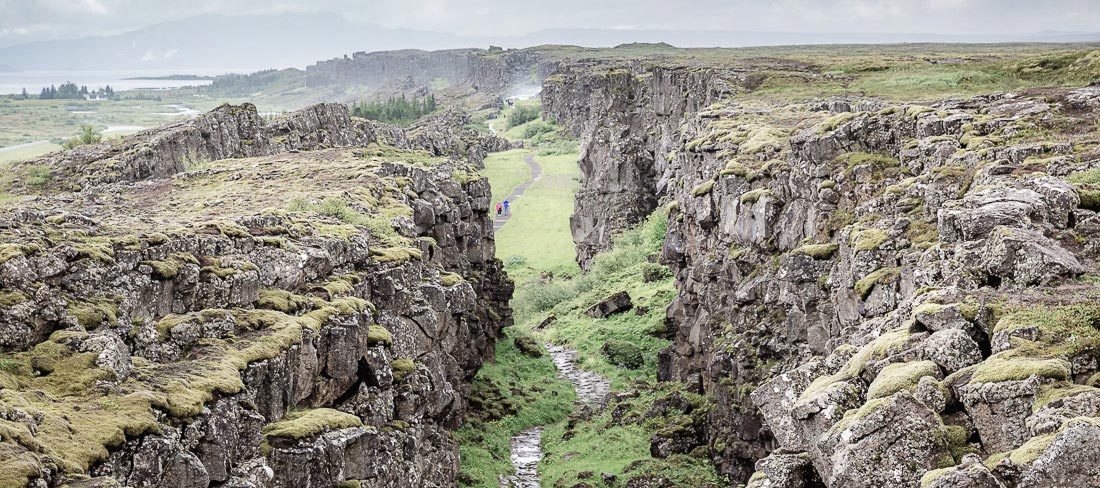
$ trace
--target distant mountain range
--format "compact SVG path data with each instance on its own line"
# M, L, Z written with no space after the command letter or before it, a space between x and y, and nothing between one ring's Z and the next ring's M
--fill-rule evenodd
M861 34L827 33L808 34L772 32L572 29L545 30L514 37L472 37L439 32L389 28L367 23L350 22L335 13L241 16L204 15L154 25L119 35L28 43L0 48L0 71L11 67L26 70L202 70L206 75L217 69L244 71L268 68L303 67L316 61L358 51L376 51L412 48L435 49L497 45L505 47L526 47L543 44L567 44L594 47L608 47L631 42L664 42L681 47L724 47L807 44L909 42L1100 42L1100 33L1078 32L1047 32L1031 34L976 35L960 34Z

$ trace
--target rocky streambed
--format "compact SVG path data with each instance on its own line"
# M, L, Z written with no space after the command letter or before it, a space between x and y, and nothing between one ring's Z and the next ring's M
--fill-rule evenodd
M578 352L562 346L546 345L558 372L558 376L569 381L577 392L578 399L588 406L602 405L610 390L610 380L596 373L580 369L576 364ZM544 426L539 426L523 431L511 439L511 459L516 473L502 481L501 488L536 488L540 487L537 466L542 457L541 436Z

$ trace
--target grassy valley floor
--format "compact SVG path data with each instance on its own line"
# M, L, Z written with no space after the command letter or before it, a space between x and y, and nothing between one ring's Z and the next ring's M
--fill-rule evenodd
M580 483L620 486L634 478L667 480L677 486L724 486L701 450L691 455L676 454L660 460L651 456L651 444L656 434L674 435L701 422L706 410L705 399L680 391L678 385L656 384L656 353L668 345L663 312L676 293L668 269L655 262L667 225L665 210L659 210L645 223L619 237L613 249L599 256L588 273L582 273L576 263L569 221L580 176L575 143L564 138L565 133L546 121L535 120L509 127L509 118L523 107L537 106L536 100L505 109L499 118L488 121L500 135L525 142L525 148L491 155L482 174L489 178L497 201L530 176L524 157L532 155L542 168L542 176L512 206L513 217L497 234L497 252L518 287L513 303L518 323L497 346L497 362L479 372L474 400L476 416L456 434L462 445L462 487L498 487L500 477L510 475L509 438L532 426L547 426L542 436L543 458L539 466L542 486L570 487ZM585 407L574 411L572 387L559 378L541 344L561 344L578 352L578 365L611 379L614 400L605 408L594 413ZM591 318L584 311L608 296L626 290L635 305L630 310L601 319ZM523 354L534 346L540 357ZM500 395L485 395L498 390L507 392Z

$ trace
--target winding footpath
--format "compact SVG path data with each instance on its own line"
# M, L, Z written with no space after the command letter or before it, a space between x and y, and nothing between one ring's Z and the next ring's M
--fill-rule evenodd
M511 203L513 203L524 194L528 187L539 180L542 175L542 168L531 154L527 154L523 157L525 162L529 167L531 176L528 180L516 187L505 199ZM503 215L495 216L494 223L494 232L499 231L511 218L511 213ZM493 202L494 208L496 202Z
M576 365L577 351L563 347L547 344L547 349L558 371L558 376L570 382L573 386L580 401L589 406L600 406L610 391L610 380L598 374L581 369ZM537 469L538 464L542 457L541 436L545 426L539 426L523 431L511 439L511 460L516 472L507 478L502 477L500 481L501 488L540 488L540 480ZM529 187L542 177L542 168L531 154L526 154L523 159L530 169L531 175L528 180L515 188L505 199L513 203L522 196ZM499 231L513 216L509 214L494 217L494 232ZM490 132L496 135L496 130L489 124Z

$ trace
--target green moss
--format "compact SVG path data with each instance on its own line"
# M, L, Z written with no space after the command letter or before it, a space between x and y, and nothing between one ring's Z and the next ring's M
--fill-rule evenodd
M368 328L368 345L378 345L380 344L390 346L393 342L393 337L391 332L385 328L379 325L370 325Z
M881 359L898 352L907 344L911 336L907 326L903 326L885 332L871 342L860 348L835 375L817 377L803 392L799 397L799 401L807 400L825 391L834 384L851 379L859 377L870 361Z
M319 408L288 413L284 420L267 425L262 430L265 439L280 438L297 440L313 437L328 431L363 426L360 417L329 408Z
M1086 385L1076 384L1066 381L1060 381L1052 383L1048 383L1041 386L1032 406L1032 411L1037 412L1052 402L1079 394L1093 392L1100 392L1100 389Z
M809 256L816 260L823 260L830 259L837 250L839 245L829 243L831 244L816 244L804 245L791 251L792 254L796 254Z
M347 480L337 483L333 488L361 488L361 482L358 480Z
M146 265L152 268L154 277L160 280L169 280L175 278L179 273L183 266L188 264L199 265L199 260L189 253L173 253L166 259L162 261L142 261L140 264Z
M765 188L761 188L748 191L740 196L740 203L745 204L754 204L764 197L770 197L772 194L771 190Z
M813 130L814 134L822 135L833 131L842 125L850 121L860 114L860 112L843 112L829 117L816 125Z
M886 366L882 369L868 388L867 398L872 399L890 396L900 391L905 390L914 391L920 379L926 376L937 376L940 372L938 367L934 362L925 360L905 363L893 363Z
M601 351L607 358L610 363L629 369L636 369L640 367L644 364L643 350L633 343L624 340L612 339L605 342L601 349Z
M1070 372L1070 366L1068 362L1059 358L1045 358L1029 357L1014 349L995 354L991 356L977 366L971 379L971 383L990 383L1015 380L1024 380L1033 375L1058 380L1068 380Z
M892 397L885 397L869 400L859 408L846 411L842 419L832 426L829 430L827 435L831 436L835 433L842 432L854 423L863 419L887 405L892 399Z
M860 229L853 232L850 236L850 243L855 250L860 251L869 251L879 249L889 238L885 231L878 229Z
M788 136L786 132L780 129L772 127L759 127L749 131L747 139L739 146L739 152L743 154L756 154L768 148L779 148L785 145Z
M697 197L701 197L710 194L712 190L715 183L715 179L711 179L703 182L696 186L692 190L692 196Z
M410 374L415 371L415 365L413 361L405 358L400 358L390 362L394 380L399 382L401 381Z
M17 291L11 290L13 291L0 291L0 307L11 307L27 301L27 297L23 294Z
M395 247L391 248L375 248L371 249L371 253L378 262L389 263L401 263L410 261L414 259L418 260L422 259L422 254L419 249L404 247Z
M876 285L882 284L893 283L900 277L900 269L892 266L887 268L879 268L856 282L854 288L857 293L862 299L866 299Z
M1018 448L1008 452L991 455L984 463L989 466L993 466L1000 462L1001 459L1007 458L1014 463L1018 465L1025 465L1029 464L1036 459L1051 445L1058 432L1037 436L1030 439Z
M465 281L462 276L456 273L450 272L441 272L440 275L440 281L442 285L447 286L453 286L457 284Z
M222 221L211 221L203 224L202 228L208 231L216 232L227 237L238 238L247 238L252 237L246 228L234 222Z
M67 311L74 317L81 326L87 329L94 329L105 323L110 326L114 326L118 324L117 316L118 312L118 307L111 300L104 298L98 298L87 300L72 300L68 302Z
M947 467L945 468L941 468L928 471L923 474L920 481L920 487L923 488L930 486L943 476L957 469L956 467Z
M719 175L730 175L740 177L750 181L756 178L756 173L749 167L735 160L733 161L729 161L724 168L720 171Z
M289 314L292 314L311 307L311 299L283 290L277 290L265 289L259 291L259 298L256 304L257 308L273 310Z

